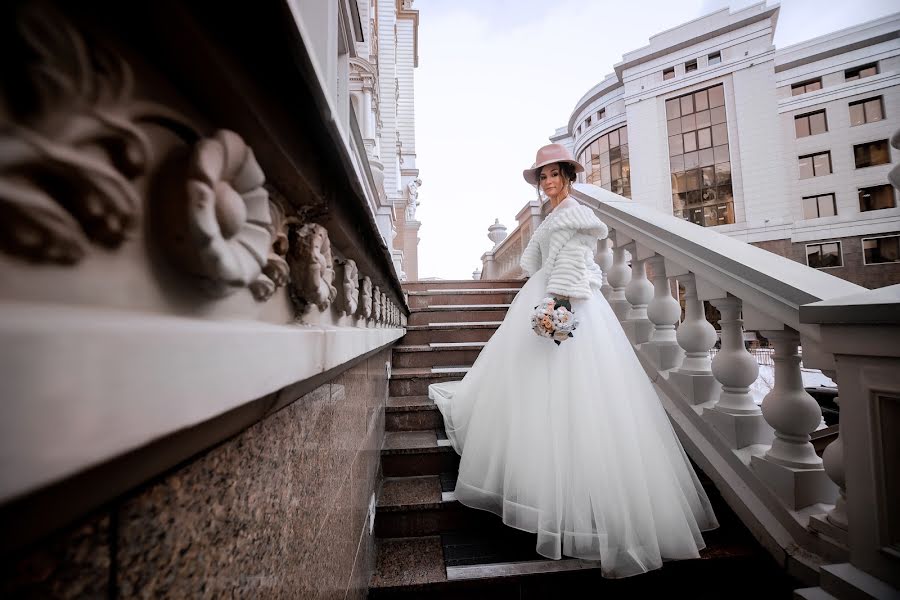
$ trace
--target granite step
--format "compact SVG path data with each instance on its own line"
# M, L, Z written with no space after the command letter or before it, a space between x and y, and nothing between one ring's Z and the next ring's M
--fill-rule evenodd
M457 472L459 457L444 436L442 430L425 430L423 431L386 431L381 453L381 464L384 477L399 477L433 475L450 472Z
M404 282L401 287L407 292L435 290L441 291L450 290L521 288L525 284L525 279L507 279L501 280L431 280L411 282Z
M411 308L409 317L408 325L420 326L435 323L457 323L502 321L505 317L510 304L464 304L456 305L448 304L446 305L434 305L422 308Z
M427 367L447 365L473 364L486 342L473 342L471 343L441 344L407 345L394 346L392 354L392 364L394 368Z
M385 431L391 432L408 431L437 430L443 427L442 417L434 403L426 394L419 396L411 396L389 397L386 404L385 413Z
M440 477L435 475L425 476L385 478L376 509L374 535L379 538L411 537L435 535L450 531L482 530L486 527L496 527L497 518L492 514L467 507L456 501L453 492L442 492Z
M520 288L495 288L497 289L443 290L413 291L408 293L408 303L411 308L420 308L438 304L510 304L518 292Z
M472 365L446 365L448 366L396 368L392 368L389 383L389 396L395 397L406 396L420 396L428 394L428 386L433 383L461 380Z
M615 580L603 579L597 562L566 558L556 561L539 556L534 552L535 535L503 526L498 516L476 510L482 520L476 527L457 518L466 508L456 508L457 503L435 477L386 479L386 494L380 501L375 523L377 542L376 571L371 582L369 598L441 598L464 597L519 598L582 597L586 585L599 594L663 594L677 586L690 586L692 598L789 598L798 583L787 577L774 561L755 541L706 480L706 486L721 522L721 529L703 534L707 544L699 559L669 562L661 569L638 577ZM382 534L395 532L402 535L386 537ZM734 588L734 581L742 581L740 588Z
M407 332L398 342L403 345L418 345L435 343L487 342L500 325L501 320L483 322L468 322L440 323L433 325L407 325Z

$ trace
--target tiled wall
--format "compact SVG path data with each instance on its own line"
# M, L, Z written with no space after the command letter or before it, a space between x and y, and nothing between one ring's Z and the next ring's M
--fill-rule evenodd
M379 450L384 428L384 403L387 391L385 364L390 358L390 350L384 350L348 369L280 411L111 505L2 566L0 596L30 598L208 598L231 597L274 598L364 598L374 562L374 543L367 522L368 501L377 484Z

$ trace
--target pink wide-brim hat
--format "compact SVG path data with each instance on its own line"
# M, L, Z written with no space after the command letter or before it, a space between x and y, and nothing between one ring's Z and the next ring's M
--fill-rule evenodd
M554 143L542 147L537 151L534 164L528 169L523 171L523 177L530 185L538 185L539 169L544 166L555 163L568 163L574 166L576 174L584 171L584 167L574 159L568 149L561 144Z

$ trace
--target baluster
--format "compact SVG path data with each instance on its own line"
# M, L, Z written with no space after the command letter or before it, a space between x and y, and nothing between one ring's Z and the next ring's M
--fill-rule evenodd
M608 281L608 274L613 262L613 252L610 247L610 241L607 237L598 242L600 251L595 254L595 260L603 272L601 292L605 298L609 299L612 292L612 287Z
M753 469L779 496L790 507L795 510L819 502L832 504L837 496L837 486L827 477L822 463L810 441L810 433L817 429L821 419L821 410L817 402L805 390L803 386L798 349L800 339L798 332L787 329L762 332L774 345L775 380L774 387L764 399L762 405L762 413L766 421L775 431L775 438L770 448L763 457L753 456L751 462Z
M677 280L685 287L685 318L676 331L676 339L679 345L685 352L685 356L680 367L670 372L669 378L681 391L684 397L693 404L701 404L714 400L719 392L720 386L712 375L709 351L717 341L716 330L706 319L702 300L699 299L695 277L692 273L678 274Z
M809 528L814 531L827 535L845 544L848 544L848 522L846 510L846 491L845 468L843 453L843 440L840 433L840 423L838 423L838 437L826 447L822 457L823 464L826 474L838 487L838 494L833 508L824 515L814 515L810 517ZM836 381L835 370L822 370L827 376ZM839 405L839 398L835 398L835 403Z
M710 301L721 312L721 348L712 361L711 366L713 374L722 387L718 400L712 408L704 410L703 418L712 424L727 441L732 448L738 449L753 444L769 444L774 433L763 417L750 392L750 387L758 378L759 366L756 360L746 349L743 337L742 303L740 299L729 296Z
M630 250L632 256L631 277L625 289L625 296L630 306L622 325L629 340L633 344L640 344L648 341L652 329L652 325L647 316L647 307L653 296L653 286L646 277L645 260L639 257L639 250L636 243L632 243Z
M647 343L642 344L641 348L653 362L657 369L666 370L679 366L683 358L683 352L676 339L675 323L679 320L681 310L678 301L672 297L669 281L667 277L664 258L659 255L655 255L646 261L652 271L652 283L654 290L654 295L647 308L647 315L654 328Z
M610 269L608 279L612 289L609 299L609 303L617 317L621 322L626 318L630 305L625 296L625 288L631 277L631 272L625 260L625 247L615 247L613 250L613 263Z

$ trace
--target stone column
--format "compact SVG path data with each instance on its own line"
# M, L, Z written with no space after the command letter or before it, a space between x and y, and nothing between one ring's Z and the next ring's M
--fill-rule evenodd
M846 484L843 440L840 434L840 423L838 423L838 437L826 447L822 457L823 464L826 474L838 486L838 494L833 508L823 515L814 515L810 517L809 526L810 530L830 537L846 545L848 544L848 522L846 504ZM827 376L836 382L836 375L835 371L822 370ZM835 403L839 403L839 399L835 397Z
M631 277L631 273L625 259L625 247L615 247L613 250L613 263L609 271L608 280L612 290L609 297L609 303L617 317L621 322L625 319L630 308L628 301L625 296L625 288Z
M706 319L702 301L698 297L695 274L687 274L677 279L685 288L685 317L676 332L676 340L685 353L681 366L669 373L670 381L679 388L685 398L694 405L702 404L717 399L720 387L712 374L709 351L715 343L717 338L715 329Z
M654 290L654 295L647 308L647 316L653 327L649 341L641 345L641 349L653 362L658 370L667 370L680 365L684 354L676 339L675 325L678 321L680 316L680 307L678 302L672 297L668 279L666 274L664 257L655 255L646 261L652 271L652 283Z
M603 275L601 292L605 298L609 299L612 292L612 287L608 281L608 273L613 263L613 252L611 248L611 241L607 238L598 241L598 251L595 255L595 260L602 270Z
M721 312L721 348L712 361L711 368L713 374L722 387L718 400L712 408L704 410L703 418L714 426L732 448L737 449L753 444L767 444L771 442L773 433L763 417L750 392L750 386L758 379L759 366L755 358L746 350L743 339L743 322L741 316L742 301L732 296L710 301Z
M775 379L773 390L763 399L762 413L766 421L775 431L775 438L770 448L763 457L753 456L751 460L752 468L776 493L788 506L795 510L820 502L833 504L838 494L837 486L827 477L822 463L810 441L810 433L816 430L821 420L821 410L817 402L804 390L800 368L800 358L798 353L799 335L795 330L786 330L762 332L774 345Z

